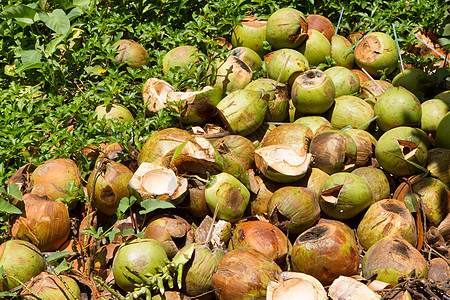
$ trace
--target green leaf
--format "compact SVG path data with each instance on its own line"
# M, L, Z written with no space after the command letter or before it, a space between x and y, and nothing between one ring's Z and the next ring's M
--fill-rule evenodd
M11 214L21 214L22 212L21 210L12 204L7 201L3 199L0 199L0 213Z
M65 35L69 32L70 28L70 21L68 17L63 10L59 9L55 9L52 13L39 12L39 16L46 26L57 33L61 35Z
M57 252L49 254L46 259L47 259L48 263L49 262L55 261L68 255L71 255L76 253L77 252L69 251L57 251Z
M66 259L63 259L63 260L58 266L54 268L54 272L57 274L61 274L59 273L66 271L70 269L70 265L67 263Z
M120 235L121 233L120 229L116 228L112 230L107 234L104 236L107 237L110 241L111 243L112 241L115 237Z
M7 291L2 291L4 292L0 292L0 297L14 297L18 295L18 293L9 292Z
M137 200L134 196L129 197L131 198L125 197L120 200L120 201L118 209L121 211L119 212L125 213L129 207L130 208Z
M64 37L60 36L62 37L55 38L57 39L52 39L47 45L45 49L45 51L48 55L52 55L55 51L57 46L64 40Z
M41 62L36 62L38 63L28 63L23 65L16 70L16 73L20 73L30 69L40 69L45 64Z
M83 11L78 7L76 7L72 9L67 15L67 16L69 19L71 21L76 18L82 15L83 13Z
M149 199L145 200L140 203L144 210L139 211L140 214L146 214L151 212L157 209L165 209L170 208L174 208L176 207L172 204L168 202L156 199Z
M450 39L446 38L441 38L437 39L438 44L445 49L448 50L450 49Z
M12 196L15 199L22 201L22 194L17 184L15 183L13 183L8 186L7 191L8 195Z
M23 50L21 53L21 60L23 65L34 63L37 63L41 61L42 55L40 51L34 50Z
M411 213L416 212L417 212L418 203L417 199L416 194L411 191L408 191L405 196L404 201L405 204Z
M29 7L25 5L20 4L9 8L5 10L0 13L0 17L11 19L14 18L29 19L33 20L36 14L36 11Z
M73 0L73 4L78 7L89 7L91 0Z

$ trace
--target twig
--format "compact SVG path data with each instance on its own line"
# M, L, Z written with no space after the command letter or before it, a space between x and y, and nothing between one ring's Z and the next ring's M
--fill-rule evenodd
M286 60L282 70L281 70L280 74L277 79L275 86L278 86L280 80L282 75L283 74L286 67L290 59L291 55L288 55L288 56Z

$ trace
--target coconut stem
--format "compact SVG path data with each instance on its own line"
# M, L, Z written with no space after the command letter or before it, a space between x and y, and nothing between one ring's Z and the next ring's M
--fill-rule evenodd
M348 50L344 53L344 57L345 56L350 52L360 43L362 39L361 39L356 43ZM375 30L381 25L384 20L381 20L377 25L364 35L367 35L374 31Z
M429 45L423 40L415 34L409 30L407 28L406 30L413 35L426 46L431 50L437 54L441 57L446 61L449 63L450 63L450 61L446 59L446 57L444 56L433 48L433 47Z
M402 57L399 44L398 41L397 35L396 33L395 24L392 24L393 30L394 35L396 44L397 45L397 49L399 54L400 61L402 73L404 73L404 68L403 64Z
M15 277L11 275L5 274L4 274L5 276L10 278L14 280L20 284L24 289L34 297L39 300L44 300L44 299L31 290L21 281Z
M335 34L336 36L338 33L339 27L341 22L344 10L344 7L342 7L340 15L336 29Z
M371 80L372 81L376 84L379 89L383 92L385 91L374 79L364 68L361 68L362 70Z
M99 278L95 276L94 275L93 279L114 296L118 299L121 300L125 300L125 297L124 297L118 293Z

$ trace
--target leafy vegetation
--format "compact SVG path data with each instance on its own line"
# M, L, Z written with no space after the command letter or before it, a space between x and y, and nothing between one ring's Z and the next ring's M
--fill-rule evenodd
M0 198L0 212L18 213L18 209L12 205L13 199L21 201L16 185L6 188L6 183L16 170L28 162L38 165L51 158L60 157L73 158L77 163L86 180L92 164L82 151L86 146L109 142L120 142L125 148L141 149L144 139L157 130L179 125L179 113L173 108L162 109L154 116L147 116L140 94L144 83L150 77L162 78L180 90L203 88L214 73L215 62L212 53L225 57L229 50L220 47L218 36L230 41L232 30L243 17L251 14L263 18L267 17L277 9L292 6L306 14L322 14L337 24L341 9L345 8L339 31L344 36L350 33L368 31L381 21L380 30L391 34L395 24L401 49L406 49L419 41L405 30L423 29L438 33L440 38L448 39L448 32L444 30L442 20L448 16L448 5L442 0L394 1L384 0L310 0L297 3L285 0L218 0L214 1L164 0L54 0L4 0L0 5L0 75ZM162 56L179 45L194 45L202 51L201 57L204 64L190 65L189 70L162 75ZM150 65L137 69L114 63L115 42L123 38L135 40L147 49L150 56ZM96 119L94 111L99 104L119 103L127 107L135 117L135 121L127 124ZM107 237L112 239L120 232L90 228L86 231L96 238ZM123 218L136 199L123 199L117 213L117 219ZM432 58L410 57L408 62L422 67L434 63ZM160 208L160 204L149 201L143 202L141 214ZM7 215L0 218L0 234L6 232Z

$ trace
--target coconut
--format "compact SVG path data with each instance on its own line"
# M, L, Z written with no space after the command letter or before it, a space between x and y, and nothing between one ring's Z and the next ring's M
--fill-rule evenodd
M296 78L292 86L291 97L296 110L296 114L321 114L325 112L333 105L335 96L335 88L332 80L327 74L319 70L316 69L305 72Z
M31 193L46 197L51 200L55 200L59 199L66 203L67 202L69 209L74 209L78 201L78 196L81 196L79 191L82 186L82 181L80 172L77 165L73 160L64 158L49 159L43 164L37 167L33 172L31 176L33 186ZM69 198L69 202L63 200Z
M331 175L325 180L320 189L319 203L321 208L326 215L339 220L347 220L356 216L369 206L371 205L373 199L371 187L359 176L351 173L339 172Z
M442 148L434 148L429 151L428 154L426 168L434 175L438 176L440 180L441 180L448 186L450 186L450 149Z
M348 129L344 131L353 139L356 145L356 167L366 166L372 164L372 159L374 156L375 147L378 141L368 132L364 130L360 129Z
M199 51L197 47L188 45L183 45L185 46L180 46L172 49L164 55L162 60L163 70L162 68L164 74L167 74L175 68L184 69L190 65L199 61L197 55Z
M450 132L450 112L447 112L442 118L437 126L436 131L436 136L435 141L436 147L438 147L450 149L450 138L449 140Z
M374 77L378 78L383 74L388 75L394 71L398 64L399 53L395 41L388 34L381 32L371 32L363 37L363 38L357 45L355 49L355 60L358 66L365 69L368 73Z
M244 248L249 248L254 249L268 256L280 265L284 265L286 262L286 256L290 254L291 246L290 242L284 233L277 227L266 221L249 221L236 224L230 240L228 249L230 250Z
M177 103L182 102L181 107L181 114L180 119L182 123L193 125L201 125L211 120L217 113L216 105L219 103L222 98L220 89L207 86L200 91L178 92L169 92L167 95L167 101Z
M377 102L377 97L382 95L386 89L393 86L392 84L384 80L369 80L362 83L360 85L359 93L365 98L373 105Z
M34 277L32 281L27 284L28 291L25 288L21 293L22 299L31 300L36 298L34 295L38 295L42 300L64 299L73 300L81 299L81 291L76 281L71 277L64 275L60 275L52 274L45 272L41 272L38 276ZM34 294L29 294L28 290L31 290Z
M141 276L156 274L158 268L160 268L164 266L167 259L164 249L158 241L151 239L136 239L127 244L122 244L115 254L112 268L115 282L123 291L133 291L138 284L142 283L142 279L133 272L137 272Z
M358 92L359 88L359 77L354 73L345 67L339 66L328 68L325 72L332 81L335 89L335 96L336 98L343 95L349 95Z
M396 235L401 237L408 241L414 248L417 244L417 230L414 218L406 206L402 201L395 199L383 199L371 205L364 215L357 228L358 240L363 248L368 249L383 238L396 236Z
M371 123L369 122L374 116L374 111L371 105L365 101L358 97L354 96L347 95L343 95L335 98L335 104L332 111L331 119L331 123L334 129L341 129L350 125L352 128L367 129Z
M229 56L227 60L219 64L217 70L216 79L212 87L218 88L221 90L223 95L227 92L235 91L243 88L251 81L252 77L252 71L250 67L242 60L235 56Z
M134 69L139 68L145 65L148 65L150 60L148 53L140 44L132 40L124 40L120 40L113 44L113 48L115 49L115 64L126 63L130 67Z
M187 189L188 183L186 178L176 176L173 170L150 163L143 162L133 175L128 184L131 190L131 193L140 200L155 199L166 201L171 203L177 205L183 201L187 193Z
M231 175L226 173L219 173L221 174L214 175L210 177L208 182L205 187L205 199L211 212L213 213L217 210L217 219L234 222L242 217L250 200L250 193L246 187L237 179Z
M307 230L298 236L293 245L292 254L292 265L294 271L306 273L316 278L324 285L329 285L335 279L342 275L349 276L356 274L358 270L358 248L354 234L350 227L343 223L333 220L321 219L317 225Z
M290 48L296 48L304 42L307 36L308 25L307 21L302 12L292 8L281 8L274 12L267 21L266 34L266 40L271 44L273 49Z
M344 37L336 34L332 36L331 41L331 54L332 58L336 61L337 65L340 66L345 67L349 69L353 68L355 59L355 55L353 50L350 50L352 46L350 42Z
M308 126L312 131L313 135L313 136L323 131L333 129L333 128L330 122L325 117L319 116L306 116L298 118L293 122L296 124L300 124Z
M152 163L163 166L168 167L172 158L173 153L177 147L184 143L193 137L189 133L181 129L177 128L168 128L160 131L154 134L147 139L142 147L138 157L138 163L139 165L145 162Z
M424 167L427 161L428 145L427 135L419 129L405 126L401 126L389 130L382 135L379 139L375 149L375 155L380 166L388 172L396 176L409 176L420 172L422 171L408 162L410 161Z
M222 157L223 159L223 171L237 177L245 172L254 165L254 155L255 147L252 142L248 139L242 136L238 135L229 135L215 141L214 146Z
M173 258L181 248L194 242L194 232L189 223L184 219L176 215L163 215L154 217L145 228L144 238L157 240L163 247L169 259Z
M223 300L228 299L236 299L247 300L265 297L268 282L277 280L282 270L273 260L256 250L243 248L233 250L225 254L220 262L216 272L212 278L212 285L218 298Z
M134 121L134 118L130 111L124 106L119 104L110 104L106 105L104 104L96 107L95 112L96 116L98 120L102 120L103 118L106 120L111 120L109 119L123 123L130 123Z
M255 150L255 164L264 176L276 182L287 183L296 181L303 177L308 169L311 159L311 154L304 151L299 151L291 147L282 145L271 145Z
M270 300L283 299L304 299L327 300L328 298L325 290L322 284L315 278L306 274L298 272L282 272L279 279L276 281L269 281L267 288L267 295L266 299Z
M245 63L249 66L251 70L256 72L260 70L262 66L262 60L258 53L253 50L250 48L241 46L241 47L234 48L231 52L230 55L235 56Z
M212 290L212 277L217 270L219 263L224 256L224 252L218 249L212 250L205 245L201 244L191 244L182 248L173 259L173 263L182 263L186 262L184 265L181 280L178 284L187 295L192 296L200 296Z
M267 111L267 95L262 95L261 92L246 90L240 90L233 92L221 100L217 106L220 116L226 127L230 129L234 134L248 135L255 131L262 123Z
M267 146L280 145L288 146L301 153L305 153L308 152L310 142L313 137L312 130L308 126L300 124L292 123L286 123L278 126L268 133L263 139L260 144L260 149Z
M280 83L275 80L268 78L260 78L249 83L244 89L248 90L257 91L268 94L269 95L268 104L268 109L264 120L271 122L281 122L287 119L289 112L289 98L287 88L285 84Z
M284 231L288 231L291 233L298 234L310 228L320 217L320 207L316 196L313 190L303 187L285 186L275 191L271 197L267 207L270 222Z
M70 235L70 220L68 208L62 202L49 200L47 198L41 197L35 194L27 194L22 197L25 205L24 213L13 220L11 232L15 238L28 241L36 246L42 251L55 251L60 248Z
M326 63L326 58L331 56L331 44L327 37L320 32L314 29L308 29L308 37L305 43L302 44L297 50L305 56L308 61L309 65L317 66L321 63Z
M386 238L381 240L369 248L364 256L362 263L362 270L363 276L367 278L373 275L377 274L376 279L382 281L392 284L394 286L398 283L398 279L402 276L406 276L414 270L416 275L420 278L426 278L428 270L426 261L422 254L412 246L409 242L402 238L397 236Z
M150 114L154 114L165 107L166 107L168 93L176 91L174 87L165 81L160 79L154 78L149 78L144 85L142 93L142 98L145 105L146 103L146 111L150 113Z
M373 203L390 197L390 185L387 177L385 173L380 169L373 167L360 167L352 171L352 173L357 175L361 177L370 187L372 191L373 199Z
M321 33L331 42L332 36L335 35L335 31L334 27L332 23L327 17L320 15L315 14L311 14L307 16L308 29L313 29L318 31Z
M263 46L263 43L266 39L266 31L267 21L261 20L254 16L248 16L242 20L240 24L235 27L232 33L231 38L231 42L234 47L238 47L242 46L247 47L255 51L262 57L266 52Z
M216 174L222 172L223 164L223 159L222 157L210 141L202 137L194 137L179 146L174 152L170 166L173 169L179 174L187 173L190 174L197 174L201 176L206 176L207 173L212 174Z
M119 205L121 199L125 197L130 197L130 192L128 189L128 183L133 175L132 171L122 164L114 161L99 161L94 169L89 176L87 185L88 195L92 195L92 204L100 211L104 214L109 216L115 214Z
M341 171L350 171L355 168L357 151L356 145L353 139L349 135L344 132L336 130L327 130L315 135L310 144L309 152L311 153L313 158L312 167L317 167L330 174Z
M450 210L450 191L444 182L443 182L437 178L429 177L421 177L419 174L410 179L410 184L403 182L398 186L394 193L394 198L407 202L411 197L416 198L420 197L427 219L436 227L438 227ZM410 202L408 207L412 206Z
M395 127L402 126L409 126L418 127L421 120L422 113L420 102L414 94L402 87L392 87L385 90L385 92L380 96L378 96L374 108L375 113L378 117L376 121L381 130L386 131Z
M291 49L280 49L273 52L267 65L267 71L269 78L277 81L278 82L292 84L292 83L298 75L304 71L309 69L309 63L305 56L298 51Z
M367 286L361 282L351 277L344 276L340 276L332 282L329 288L329 295L331 299L336 300L342 299L351 300L357 300L361 299L370 300L378 300L382 297L373 291Z
M21 240L14 240L12 239L5 242L0 245L0 267L3 275L0 279L0 292L7 291L19 286L20 282L25 283L45 270L46 266L46 262L40 250L36 246L29 242Z
M431 99L426 101L421 104L422 115L420 125L421 123L421 129L427 132L431 132L431 133L435 132L437 127L439 123L446 113L450 111L450 101L445 102L444 100L436 99Z
M427 80L427 76L428 74L421 69L413 68L409 68L398 74L393 78L392 82L393 86L397 87L401 86L405 88L414 94L420 99L424 98L424 94L426 90Z

